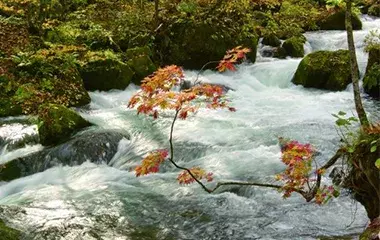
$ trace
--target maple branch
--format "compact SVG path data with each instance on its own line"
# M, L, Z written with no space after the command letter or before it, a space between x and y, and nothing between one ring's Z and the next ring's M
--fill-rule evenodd
M213 192L215 191L222 186L231 185L249 186L255 186L271 188L280 189L284 186L279 185L267 184L251 182L239 182L231 181L229 182L218 182L217 185L209 192Z
M194 85L198 84L198 80L199 76L202 72L204 69L204 68L210 64L217 63L219 63L219 61L211 61L209 62L208 62L202 66L202 67L198 72L196 76L196 78L194 82Z
M178 117L178 113L179 113L181 109L177 109L171 125L170 135L169 139L170 147L170 156L169 160L176 168L187 171L192 178L203 188L206 192L211 193L211 190L206 187L202 182L197 179L191 171L190 169L180 166L173 160L174 152L173 140L173 136L174 126L176 121Z
M317 192L320 187L322 178L322 174L321 173L322 171L327 169L334 165L337 161L343 154L346 151L342 148L339 148L333 157L332 157L321 167L316 171L317 173L317 180L312 189L309 190L311 191L305 192L303 193L305 194L301 194L305 199L308 202L312 200L315 196Z

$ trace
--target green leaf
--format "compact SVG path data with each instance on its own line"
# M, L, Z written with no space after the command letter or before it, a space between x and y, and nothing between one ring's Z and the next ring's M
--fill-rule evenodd
M355 117L351 117L347 119L350 121L353 121L358 122L358 119Z
M378 158L375 163L375 165L380 171L380 158Z
M338 115L342 116L346 115L346 113L342 111L340 111L339 110Z
M372 153L376 151L377 150L377 146L375 145L371 147L370 152Z
M373 141L369 144L372 145L376 143L378 141L376 140Z
M340 118L339 116L335 114L331 114L333 117Z
M353 147L349 147L348 150L349 153L353 153L354 152L354 148Z
M335 123L339 126L350 125L350 123L345 119L343 119L339 118Z

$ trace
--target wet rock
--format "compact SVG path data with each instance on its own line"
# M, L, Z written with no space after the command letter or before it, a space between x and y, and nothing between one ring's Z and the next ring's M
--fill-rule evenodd
M38 113L38 119L39 123L38 130L40 138L41 145L53 145L64 141L70 137L74 133L83 128L92 125L82 118L79 114L72 110L66 107L61 105L51 104L45 104L40 107Z
M344 90L351 81L350 66L350 59L348 50L339 50L337 51L320 51L314 52L304 57L300 63L292 80L292 82L298 85L302 85L308 88L313 88L324 89L334 91L339 91Z
M320 24L321 29L324 30L345 30L345 11L343 10L332 14L323 20ZM362 23L358 16L353 14L352 18L352 22L353 30L361 30L362 28Z
M303 36L301 37L292 37L288 39L283 43L282 47L286 52L287 55L293 57L303 57L304 55L304 44L306 41L306 40Z
M124 138L129 138L128 134L117 131L108 131L85 132L76 136L71 140L58 146L42 150L42 151L20 158L12 160L4 164L5 168L0 171L0 180L5 181L9 181L18 178L36 173L58 165L67 165L71 166L75 165L79 165L86 161L97 163L108 163L112 158L116 154L120 140Z

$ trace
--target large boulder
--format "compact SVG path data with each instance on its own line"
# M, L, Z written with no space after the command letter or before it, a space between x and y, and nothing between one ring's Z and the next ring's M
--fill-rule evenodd
M376 4L372 5L370 8L369 6L368 13L368 14L373 16L380 17L380 4Z
M126 55L128 59L127 63L134 72L135 74L133 75L132 82L138 85L142 83L140 82L147 76L151 74L157 69L155 65L151 59L152 54L149 48L147 47L137 47L135 48L131 48L126 51Z
M74 56L79 48L75 48L71 46L56 46L39 50L35 52L21 52L15 55L11 61L5 62L0 60L0 65L5 66L0 71L0 102L1 108L0 113L0 117L10 116L22 114L36 114L39 106L44 103L50 103L61 104L67 106L80 106L88 104L91 101L89 95L85 89L82 80L77 69Z
M363 82L364 91L370 95L372 97L379 99L380 97L380 46L375 46L368 50L370 51L369 52L368 63L367 62L366 72L364 77Z
M38 130L40 138L40 143L43 145L52 145L57 144L66 140L74 133L79 130L83 128L92 125L85 120L79 115L74 111L68 108L61 105L51 104L45 104L40 106L38 113Z
M338 11L338 12L331 14L320 23L320 28L323 30L345 30L345 11ZM362 28L362 23L360 19L357 15L353 15L352 18L352 22L353 30L361 30Z
M348 50L340 50L336 51L320 51L314 52L304 57L300 63L292 80L293 84L302 85L307 88L315 88L336 91L344 90L351 81L350 66L350 58Z
M305 37L301 36L299 37L292 37L288 39L283 43L282 48L285 49L286 52L288 56L295 57L303 57L304 55L304 44L306 41Z
M130 83L133 77L134 73L129 66L121 61L117 55L110 51L101 51L97 52L91 52L87 53L80 65L80 74L83 79L84 85L87 90L100 90L105 91L113 89L119 89L124 90Z
M256 57L258 38L256 34L246 35L240 34L241 29L236 29L233 31L220 23L221 20L213 19L216 22L205 23L207 22L200 23L195 21L187 20L171 24L169 31L171 36L159 36L157 39L157 46L161 49L158 51L165 53L162 57L165 64L176 64L184 67L188 69L200 69L205 64L209 62L221 60L225 54L227 50L240 45L251 49L251 52L246 57L252 62L256 62ZM209 65L208 67L213 67L213 65Z
M281 42L279 38L274 34L270 34L268 35L263 37L262 42L262 44L274 47L279 47L281 44Z
M120 131L102 130L104 131L87 132L83 132L67 142L54 147L45 149L39 152L34 153L25 157L14 159L4 164L4 168L0 172L0 181L8 181L39 172L41 172L49 168L60 165L66 165L70 166L79 165L87 161L100 164L101 163L109 163L118 150L119 141L124 138L129 140L129 135Z

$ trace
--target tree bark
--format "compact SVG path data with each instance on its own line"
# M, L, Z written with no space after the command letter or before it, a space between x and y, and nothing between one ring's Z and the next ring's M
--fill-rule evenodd
M351 75L352 79L356 111L362 127L366 127L370 125L365 111L363 107L360 94L359 83L359 71L358 66L355 49L354 39L353 35L352 18L352 0L346 0L346 9L345 22L347 35L348 47L350 54Z
M159 24L159 0L155 0L155 11L154 15L155 23L156 27L155 25L156 28Z

